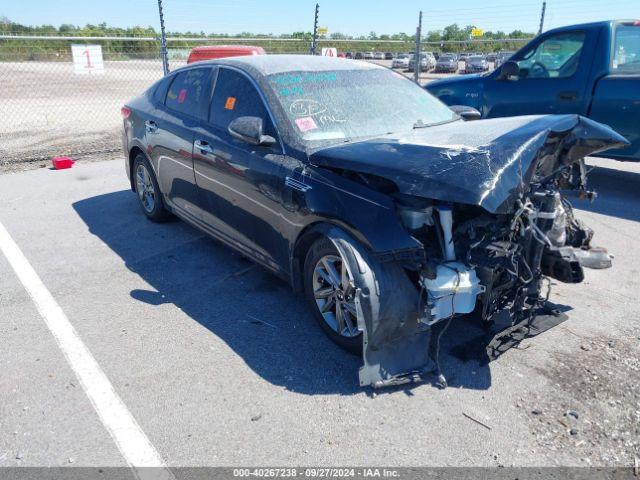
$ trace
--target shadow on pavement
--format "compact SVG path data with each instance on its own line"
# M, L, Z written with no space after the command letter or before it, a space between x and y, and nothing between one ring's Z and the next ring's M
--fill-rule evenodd
M309 312L302 295L293 294L289 285L226 247L180 221L156 224L145 219L132 192L126 190L94 197L75 203L73 207L92 233L122 258L128 269L138 274L154 290L133 290L130 295L138 301L154 306L171 303L227 343L256 373L269 382L303 394L354 394L364 392L359 386L357 373L362 360L345 352L328 340ZM478 351L477 340L490 341L487 337L480 337L481 329L463 320L455 319L443 337L441 349L441 364L451 386L473 389L488 389L491 384L490 371L486 361L472 352ZM419 385L386 389L387 393L400 392L410 394ZM469 356L459 354L469 348Z

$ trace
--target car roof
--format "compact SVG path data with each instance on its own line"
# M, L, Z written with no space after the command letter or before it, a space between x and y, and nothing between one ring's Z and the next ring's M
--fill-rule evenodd
M560 27L555 28L544 32L546 34L552 32L562 31L566 29L575 29L575 28L588 30L587 29L606 27L610 27L615 24L622 23L633 22L638 21L633 19L618 19L616 20L608 20L593 22L572 25L568 25Z
M274 74L299 71L316 71L349 70L361 70L384 69L386 68L372 63L333 57L305 55L287 55L260 55L224 58L199 62L196 65L224 65L236 67L253 74L258 74L264 76Z

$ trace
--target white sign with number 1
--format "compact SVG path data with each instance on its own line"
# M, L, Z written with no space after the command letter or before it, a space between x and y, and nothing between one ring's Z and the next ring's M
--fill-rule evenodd
M99 74L104 72L104 65L101 47L101 45L71 45L74 68L74 73L79 74Z

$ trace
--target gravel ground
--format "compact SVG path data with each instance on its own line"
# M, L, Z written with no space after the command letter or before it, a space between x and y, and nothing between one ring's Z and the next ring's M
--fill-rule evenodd
M628 465L640 450L640 367L640 338L638 330L619 332L615 335L604 335L596 337L586 337L566 329L580 339L580 350L570 354L562 352L554 353L551 362L538 370L555 389L555 395L542 395L537 393L527 400L520 399L518 406L527 417L540 449L564 451L587 465Z

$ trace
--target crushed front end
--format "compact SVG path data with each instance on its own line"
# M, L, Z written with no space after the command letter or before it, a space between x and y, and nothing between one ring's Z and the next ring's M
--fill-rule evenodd
M535 149L523 150L529 158L512 157L488 184L490 188L505 190L509 186L509 194L498 201L494 190L481 192L479 201L472 203L454 202L397 192L392 193L402 224L423 247L421 254L400 262L417 294L416 325L411 332L424 336L436 324L445 322L444 331L455 316L472 314L477 321L490 324L499 317L509 319L511 326L522 323L529 324L539 315L554 314L548 301L551 279L566 283L581 283L584 278L583 267L606 268L611 267L611 258L604 249L591 246L593 231L576 219L569 198L574 197L594 199L596 194L587 190L585 163L580 155L586 153L585 142L592 142L583 124L568 131L539 133L534 136ZM406 357L408 335L395 335L394 330L362 323L366 339L364 359L366 364L361 371L361 385L370 384L377 387L422 379L425 370L437 371L440 384L447 385L438 360L438 348L422 344L430 353L430 362L425 362L416 351L415 356L423 361L412 370L390 375L387 367L395 361L387 355L384 359L388 364L379 361L379 351L402 351ZM507 173L513 178L504 180ZM377 363L370 364L373 357Z

